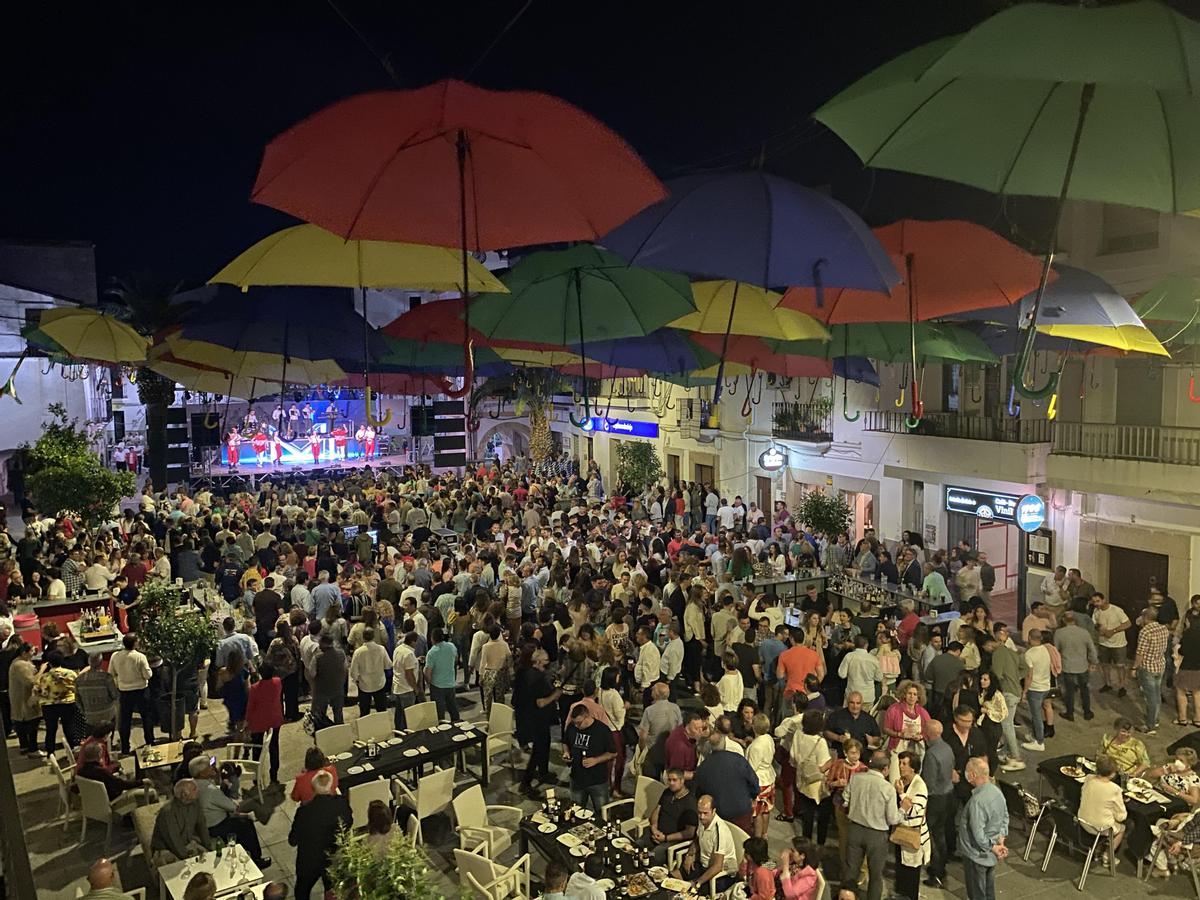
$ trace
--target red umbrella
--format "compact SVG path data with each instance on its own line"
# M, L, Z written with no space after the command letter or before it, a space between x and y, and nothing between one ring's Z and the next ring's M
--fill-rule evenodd
M911 283L913 320L924 321L973 310L1018 303L1021 298L1038 287L1041 267L1040 261L990 230L970 222L954 220L932 221L903 220L873 231L899 270ZM779 306L807 313L828 324L905 321L910 319L909 283L893 286L889 295L849 288L824 288L824 306L818 306L815 288L793 287L786 292Z
M464 301L460 298L453 298L424 303L411 309L380 329L382 333L391 337L426 342L452 342L460 340L463 334ZM492 339L475 329L470 330L470 339L473 345L500 348L531 350L563 350L563 346L543 343Z
M667 195L662 185L624 141L592 117L562 100L541 93L488 91L453 79L413 90L371 92L339 101L290 128L268 144L251 197L348 238L400 241L461 248L464 288L468 283L467 252L570 240L594 240ZM468 354L464 388L450 396L465 396L473 382L469 318L464 318L462 336Z
M424 376L405 373L376 373L371 375L371 387L373 392L393 396L406 396L439 395L442 391L439 379L433 376ZM362 389L367 384L362 373L349 373L346 378L336 383L341 386Z
M745 335L730 334L726 351L726 359L749 366L754 369L788 377L831 377L833 373L833 361L829 359L774 352L761 338ZM690 339L714 353L720 354L725 338L723 334L690 333Z

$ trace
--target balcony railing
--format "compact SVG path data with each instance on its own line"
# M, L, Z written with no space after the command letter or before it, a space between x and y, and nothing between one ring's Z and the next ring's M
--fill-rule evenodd
M1055 423L1044 419L1021 419L1004 416L967 416L951 412L936 412L926 414L915 428L908 428L909 412L894 410L868 410L863 413L863 431L899 434L911 434L996 442L1028 444L1049 442L1053 438Z
M1052 452L1057 454L1158 462L1179 465L1200 466L1200 429L1141 425L1127 425L1059 422L1056 426Z
M780 439L814 443L830 443L833 439L832 430L833 424L832 409L828 404L812 403L778 402L773 405L773 436Z

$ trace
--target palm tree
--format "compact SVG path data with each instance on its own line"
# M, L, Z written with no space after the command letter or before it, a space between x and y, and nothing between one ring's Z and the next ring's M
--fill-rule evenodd
M171 303L180 286L179 282L171 283L147 272L138 272L122 278L117 278L105 293L117 301L120 316L143 335L151 336L178 322L179 308ZM139 399L146 409L146 441L147 459L151 482L156 490L165 490L167 486L167 409L174 401L175 383L142 365L135 371Z

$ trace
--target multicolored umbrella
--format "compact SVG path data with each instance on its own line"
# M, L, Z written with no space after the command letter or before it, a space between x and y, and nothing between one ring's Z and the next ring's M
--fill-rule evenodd
M786 377L829 377L833 372L833 366L827 358L776 352L763 338L744 335L730 335L727 342L723 335L694 333L692 340L716 355L725 346L727 361L734 362L750 367L754 371L763 371Z
M1082 199L1182 212L1200 207L1200 129L1197 125L1197 53L1200 25L1161 3L1147 1L1096 8L1033 3L1011 6L965 33L919 47L875 70L825 104L814 116L841 136L867 165L945 178L999 193L1057 198L1057 205L1033 319L1035 323L1057 241L1058 225L1066 199ZM1014 369L1014 388L1025 396L1044 397L1055 391L1057 376L1036 390L1023 383L1036 332L1030 328Z
M277 393L271 381L237 377L228 373L178 359L167 350L153 356L147 367L153 371L192 391L236 397L251 400L263 395Z
M604 367L622 369L628 372L642 373L652 370L660 372L685 372L717 364L717 356L702 342L682 331L672 328L659 328L644 336L589 343L587 347L587 359ZM591 377L621 377L621 376L593 376Z
M813 317L786 309L779 308L780 294L752 285L725 280L696 282L691 286L696 308L670 323L671 327L693 332L721 335L742 335L787 340L828 340L829 331Z
M910 355L910 329L908 323L861 323L833 326L829 342L807 341L767 341L767 345L779 352L831 358L840 357L866 357L884 362L906 362ZM977 335L959 326L941 323L919 322L915 327L918 364L930 361L996 363L999 358L988 349Z
M127 324L98 310L86 308L53 308L42 311L38 327L29 333L36 342L41 335L53 343L45 348L52 352L55 345L64 353L76 359L113 363L134 363L145 361L150 342Z

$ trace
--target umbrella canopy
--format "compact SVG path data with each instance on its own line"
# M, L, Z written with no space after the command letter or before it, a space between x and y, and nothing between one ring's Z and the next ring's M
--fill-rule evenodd
M567 250L536 252L521 260L504 279L509 294L482 294L469 301L471 323L490 338L544 342L578 349L586 357L589 342L643 336L694 310L691 286L683 275L631 266L611 252L583 243Z
M1098 8L1032 3L1013 5L965 33L923 45L878 68L830 100L813 115L849 144L866 165L950 179L997 193L1059 197L1070 158L1075 158L1065 197L1183 212L1200 207L1200 107L1196 92L1200 79L1200 24L1158 2L1145 1Z
M193 367L201 367L227 373L238 379L280 383L301 383L313 385L333 382L345 377L345 371L332 359L308 359L297 356L285 357L279 353L244 350L206 341L186 338L177 331L164 335L150 350L151 364L168 357Z
M1200 278L1188 275L1173 275L1159 281L1134 301L1134 308L1142 320L1188 326L1200 321Z
M884 362L902 362L911 358L910 325L903 323L864 323L833 326L831 338L828 342L804 341L767 341L777 352L830 357L866 357ZM915 324L918 364L929 361L996 363L998 358L975 333L954 325L923 322Z
M839 357L834 359L834 375L847 379L872 385L878 387L880 383L879 375L869 360L863 357Z
M1038 286L1041 264L1039 260L983 226L959 220L925 221L903 220L874 230L875 236L910 283L893 286L888 297L854 288L828 288L820 298L813 288L792 287L784 294L780 305L834 324L908 320L910 316L919 321L937 319L968 310L1014 304Z
M375 393L392 396L408 396L437 395L441 393L441 388L437 379L419 374L391 373L377 373L371 375L370 384ZM347 377L335 383L341 386L360 389L366 386L363 373L348 373Z
M141 362L146 359L149 341L124 322L93 309L77 308L57 308L43 310L36 332L53 342L64 352L73 358L112 363Z
M660 371L684 372L709 367L717 362L717 356L701 342L690 338L685 332L671 328L660 328L644 336L591 343L587 345L587 355L589 362L594 361L608 367L628 370L633 372Z
M258 285L297 285L372 288L400 287L433 291L461 289L461 263L458 251L443 247L369 240L346 240L311 223L283 229L259 241L241 253L210 279L210 283L229 283L243 288ZM472 257L468 259L469 281L468 290L504 292L505 288L479 261Z
M695 300L695 310L671 322L672 327L694 332L722 335L745 335L786 340L821 340L829 338L827 329L813 317L787 309L778 308L781 295L757 286L725 280L696 282L692 286L692 293Z
M394 338L424 342L452 342L461 340L463 325L464 301L459 297L419 304L380 329L381 333ZM504 347L523 350L562 350L562 346L557 344L515 340L511 341L489 338L477 329L471 328L471 339L475 347Z
M768 288L820 284L846 286L883 292L899 281L899 274L860 218L837 200L779 177L758 171L688 176L668 182L669 196L603 237L601 243L632 263L673 270L708 279L728 279Z
M347 238L400 241L457 248L465 238L468 250L485 250L569 240L593 240L665 195L661 183L622 139L583 111L555 97L535 92L485 90L460 81L445 80L417 89L366 93L341 100L289 128L267 145L251 199L282 210Z
M1128 352L1140 352L1158 355L1169 355L1155 336L1143 323L1125 299L1110 285L1098 276L1078 268L1056 263L1059 278L1048 287L1042 299L1037 330L1041 333L1071 340L1111 347ZM1017 305L973 312L963 316L986 322L1027 328L1032 321L1035 295L1030 293Z
M746 335L730 335L726 349L726 361L743 364L757 371L763 371L787 377L829 377L834 369L828 358L781 353L774 350L763 339ZM695 342L716 354L720 353L725 337L721 335L695 333L692 337Z
M464 375L467 367L466 355L463 346L457 342L422 340L381 336L385 346L385 352L372 355L372 372L443 374L449 376ZM474 350L476 370L479 375L501 374L510 368L490 347L479 347Z
M258 396L277 393L277 385L265 380L236 377L226 372L212 369L178 359L168 351L154 356L147 367L153 371L192 391L230 396L251 400Z

